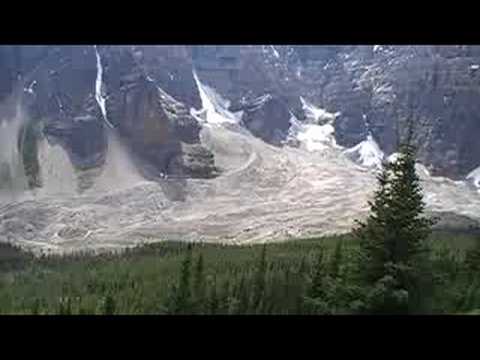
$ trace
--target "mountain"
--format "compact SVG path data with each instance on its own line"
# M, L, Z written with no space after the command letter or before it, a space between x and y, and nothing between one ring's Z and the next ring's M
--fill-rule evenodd
M399 120L409 116L418 122L428 124L428 135L423 143L421 159L431 169L433 174L462 179L480 163L480 147L475 135L480 131L479 110L479 86L480 46L376 46L256 46L234 47L201 47L195 52L194 62L201 77L229 99L235 109L242 109L242 104L266 94L274 99L278 99L300 119L304 116L300 97L331 113L340 113L335 124L336 139L339 145L351 147L364 140L369 131L375 138L383 152L388 155L395 151L397 137L396 130ZM270 116L268 120L282 129L289 116L286 112Z
M211 88L229 103L224 109L234 113L243 112L242 122L255 135L272 144L281 145L289 135L291 111L301 122L307 115L301 99L329 112L339 114L334 124L336 141L341 146L352 147L364 140L369 132L386 155L395 151L397 123L400 119L409 116L429 126L427 140L422 143L421 160L436 175L462 179L480 165L480 145L475 139L480 130L479 88L480 46L266 46L4 46L0 48L0 101L12 93L19 74L32 104L29 115L36 119L48 119L48 131L62 139L73 161L80 166L90 166L97 162L105 146L102 135L102 111L106 113L132 150L160 171L206 176L215 172L203 154L198 157L205 166L203 170L194 171L185 166L168 171L169 162L181 152L181 144L198 144L199 126L190 114L190 108L200 109L201 101L193 70L204 85ZM197 147L188 147L192 156L205 153ZM105 106L100 109L98 100L103 98ZM103 69L102 78L98 79L99 69ZM89 141L79 134L89 134Z
M100 165L105 157L107 142L106 129L112 128L136 157L146 163L145 169L156 169L147 174L152 176L160 172L168 172L176 175L210 177L214 170L212 156L198 145L200 128L196 120L190 115L188 106L200 103L191 71L185 56L178 57L176 49L153 48L154 55L148 52L139 59L138 53L142 51L131 47L58 46L33 47L2 47L0 55L4 65L0 67L1 77L6 80L0 93L2 103L12 95L16 87L23 89L23 95L19 97L30 121L43 123L45 133L60 142L77 168L89 168ZM181 74L188 74L187 79L181 79L180 86L170 86L170 82L162 77L166 68L163 63L151 61L148 56L158 59L166 58L174 69L182 69L187 66L190 71ZM159 66L163 69L159 76L158 71ZM178 101L175 96L187 103ZM178 61L175 56L183 60Z
M480 204L477 190L480 147L475 139L480 132L477 65L480 61L480 46L84 46L76 46L0 46L0 204L0 241L15 241L29 248L64 251L88 248L103 249L165 239L248 242L349 231L355 218L363 216L375 183L375 172L384 160L395 156L398 129L403 119L410 116L420 126L421 144L418 168L424 184L429 210L476 218Z

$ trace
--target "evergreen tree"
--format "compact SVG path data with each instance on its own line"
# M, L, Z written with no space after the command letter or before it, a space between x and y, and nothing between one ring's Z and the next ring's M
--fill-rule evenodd
M290 294L290 270L291 269L287 268L283 271L283 295L285 299L289 298Z
M465 257L465 264L471 276L478 275L478 274L480 270L480 237L476 238L475 244L473 248L468 250Z
M61 296L59 300L59 305L58 314L61 315L72 315L71 298L67 296Z
M321 246L318 253L316 262L314 267L312 276L311 285L308 291L307 295L311 298L316 298L324 296L324 290L323 285L326 274L325 267L325 250L323 246Z
M388 196L388 170L386 166L381 173L377 176L378 188L374 194L374 201L369 201L370 213L365 223L357 221L358 227L353 230L354 236L359 239L361 251L359 252L360 262L359 269L365 283L372 284L382 278L384 274L384 265L386 261L386 252L384 248L384 236L386 233L387 224Z
M472 279L472 281L467 283L466 288L462 291L462 295L459 300L460 304L457 305L457 311L461 311L463 312L468 311L472 309L478 309L478 301L480 297L480 282L478 277Z
M223 285L221 288L220 297L219 309L221 313L228 313L228 310L230 306L231 295L230 292L230 281L228 275L230 274L227 274L227 278L224 280Z
M307 276L308 272L308 267L307 263L306 256L302 256L300 264L298 268L296 279L297 279L298 294L296 298L295 311L298 315L304 311L304 300L306 289Z
M343 245L342 241L338 241L336 244L332 258L330 262L330 275L334 278L338 278L340 275L340 270L343 258Z
M261 301L264 296L265 291L266 277L267 262L266 257L266 245L264 244L262 248L258 263L256 269L253 287L252 310L256 310L259 306Z
M307 265L306 256L304 255L301 260L298 269L298 274L303 276L306 273L307 269Z
M37 297L36 297L33 302L32 309L31 308L31 313L34 315L39 315L41 310L41 300Z
M217 295L217 291L216 276L214 276L210 286L210 291L208 303L208 312L213 315L217 314L219 306L219 300Z
M81 315L85 315L89 314L89 311L87 307L85 306L80 302L78 305L78 314Z
M242 274L239 285L238 294L237 296L239 301L237 309L238 313L243 314L247 313L249 306L249 299L246 282L245 275Z
M191 289L191 276L192 254L192 248L190 243L187 248L186 256L182 263L181 267L179 283L175 290L176 290L176 294L174 304L174 313L177 314L183 313L187 313L191 310L190 307L192 298Z
M116 307L116 306L114 298L110 292L104 297L102 307L102 314L105 315L112 315L115 313Z
M223 289L222 304L223 311L227 314L236 314L238 311L239 301L236 295L237 292L235 282L236 278L232 274L230 278L230 275L225 281ZM233 277L233 282L228 279Z
M323 246L321 246L317 255L317 259L315 263L310 285L304 298L304 310L308 313L314 313L323 314L328 313L328 308L326 294L327 296L326 287L326 278L328 275L325 262L325 250Z
M410 124L407 142L400 145L399 155L396 161L384 164L383 170L378 176L378 189L374 195L374 200L369 203L371 210L366 222L358 222L358 226L354 231L355 236L359 239L361 248L360 257L363 279L370 288L369 299L375 299L368 310L372 312L405 313L413 312L421 308L423 299L422 289L427 271L426 269L428 252L427 239L430 234L433 221L423 216L425 208L420 181L415 170L415 161L416 149L410 142L412 129Z
M200 313L203 311L203 307L205 299L205 284L204 267L203 256L200 252L195 268L193 288L193 293L195 301L195 310Z
M178 313L177 296L178 298L178 285L176 282L172 282L168 284L168 291L164 306L165 309L167 314L174 314ZM138 298L137 301L138 303Z

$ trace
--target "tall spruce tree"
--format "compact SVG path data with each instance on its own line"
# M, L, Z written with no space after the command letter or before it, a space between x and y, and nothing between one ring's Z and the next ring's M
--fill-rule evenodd
M318 252L317 257L313 271L311 285L307 293L308 297L313 298L318 298L324 296L324 289L323 285L326 274L325 263L325 250L323 246L321 246Z
M480 237L477 236L476 240L475 238L475 243L473 247L467 251L465 259L465 264L469 273L470 276L475 276L480 270Z
M237 310L239 314L243 314L247 313L249 306L249 298L247 288L247 281L245 277L245 274L242 274L240 280L238 291L238 295L239 303Z
M216 276L214 275L213 279L210 285L210 290L208 302L208 313L214 315L218 313L219 305L219 299L217 295L217 285Z
M304 309L307 313L322 314L328 313L327 295L326 286L328 273L326 267L325 254L325 250L324 246L321 246L318 252L316 261L314 265L313 272L311 276L311 282L309 287L303 300Z
M189 244L187 248L187 252L185 258L182 263L181 268L179 283L176 289L175 300L173 305L174 313L178 314L185 313L189 313L191 310L192 295L191 292L191 276L192 254L192 246Z
M367 311L385 313L411 313L421 310L425 294L422 291L426 274L426 270L428 251L427 239L434 221L424 216L425 206L420 181L415 171L416 149L412 144L412 126L410 122L406 140L400 144L398 157L395 161L384 164L382 171L378 176L378 188L374 195L373 201L369 202L370 212L365 222L358 222L358 226L354 231L355 236L359 239L361 248L361 262L360 266L365 284L370 290L367 300Z
M228 314L228 311L231 299L231 286L229 277L228 273L226 278L223 282L221 289L219 303L219 309L222 314Z
M115 313L116 307L115 300L112 294L110 292L101 300L103 300L102 307L102 314L105 315L112 315Z
M308 269L306 257L303 255L297 271L296 278L296 282L298 289L298 294L296 298L295 305L295 311L298 315L304 311L304 300L306 288L306 285L308 277Z
M343 243L342 241L338 241L335 247L334 252L330 261L330 275L334 278L338 278L340 275L342 259L343 259Z
M267 265L266 254L266 245L264 244L261 251L257 267L256 266L256 271L254 280L253 289L252 310L256 311L256 310L260 308L260 304L265 294L266 276Z
M193 288L193 293L195 300L195 310L200 313L204 310L205 294L205 284L204 267L203 256L200 252L195 268Z

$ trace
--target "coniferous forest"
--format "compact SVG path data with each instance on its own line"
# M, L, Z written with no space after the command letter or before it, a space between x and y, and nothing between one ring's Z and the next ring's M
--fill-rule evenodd
M465 314L480 311L480 244L475 235L467 234L454 235L439 232L431 235L428 240L431 250L426 261L431 270L418 280L426 283L417 293L402 282L403 271L409 272L408 266L387 266L384 276L369 284L365 277L360 241L349 235L291 241L279 244L246 246L196 245L191 246L181 243L161 243L132 249L120 254L34 258L9 246L1 246L0 311L4 314L365 314L388 313Z

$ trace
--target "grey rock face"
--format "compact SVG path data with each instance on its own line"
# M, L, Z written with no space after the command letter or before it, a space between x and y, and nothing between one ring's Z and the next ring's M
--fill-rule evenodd
M157 85L155 81L143 72L142 67L137 63L131 50L124 48L100 49L102 61L105 71L104 77L106 98L106 107L109 121L115 126L134 152L148 160L161 172L166 172L171 159L182 152L181 143L199 143L198 135L200 128L197 122L189 113L185 105L176 100Z
M197 108L201 108L201 103L193 75L192 68L193 68L192 49L187 46L134 46L131 50L137 63L149 78L153 79L157 85L174 98L184 104L188 109L192 107Z
M183 169L178 163L183 156L181 143L198 144L200 127L188 111L189 106L199 106L199 97L193 80L191 64L177 59L189 59L184 53L189 51L184 47L153 47L141 48L122 46L118 47L99 47L98 52L103 69L101 91L105 99L108 118L129 146L131 151L154 172L165 172L174 157L177 163L176 173L191 173L190 169ZM98 70L96 52L94 46L60 46L30 47L16 46L12 47L0 47L0 78L4 80L0 89L1 100L12 97L15 88L23 88L22 99L29 99L28 103L23 100L23 105L27 105L28 118L32 121L43 121L44 132L64 147L77 168L87 168L101 165L105 157L106 143L105 126L106 122L96 99L96 91ZM167 81L164 76L174 71L180 81ZM208 174L213 169L209 160L204 169L195 174ZM187 106L164 90L162 85L187 103ZM187 87L189 79L192 86Z
M372 132L387 155L395 151L397 140L397 129L406 117L412 117L415 121L428 124L429 134L425 134L420 156L422 162L430 166L433 174L461 178L480 164L480 142L476 141L480 128L479 110L480 46L250 46L240 47L236 51L230 51L226 61L223 47L210 47L199 49L194 62L205 80L232 101L232 107L241 107L242 100L248 102L267 93L280 100L301 120L303 116L298 98L302 96L317 106L341 114L335 123L337 141L341 146L351 147L365 139L368 130ZM284 127L283 113L264 120L270 133L274 132L271 126Z
M242 107L244 114L242 118L243 122L252 134L272 144L279 145L286 139L290 125L290 119L291 115L287 106L283 101L277 98L274 98L268 94L258 98Z
M480 142L476 140L480 131L480 46L269 46L124 46L98 47L104 69L103 79L107 113L134 152L160 171L165 170L172 159L183 150L180 143L198 144L199 125L189 114L190 108L201 109L201 101L192 73L194 68L202 81L230 101L230 112L244 111L243 123L252 133L270 143L278 145L288 131L291 112L301 121L305 119L300 97L332 113L341 112L334 124L337 143L348 148L364 140L369 130L387 156L396 150L397 130L404 118L411 117L430 126L421 144L420 161L429 167L432 174L461 178L480 165ZM104 149L102 115L95 99L96 62L94 48L90 46L2 46L0 50L0 102L14 91L20 74L29 99L31 116L36 119L48 119L48 129L63 139L64 146L77 165L89 166L98 162ZM258 100L266 96L270 97L258 107Z

